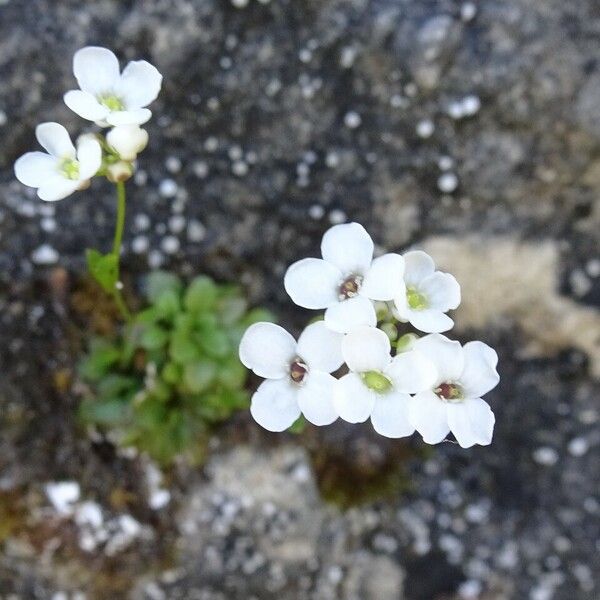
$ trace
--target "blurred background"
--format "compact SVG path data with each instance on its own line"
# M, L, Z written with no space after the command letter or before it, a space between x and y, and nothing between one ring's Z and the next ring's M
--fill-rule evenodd
M599 598L600 503L599 491L600 259L600 7L595 0L301 0L0 0L0 599L381 600L591 600ZM463 299L452 334L462 340L481 339L499 350L501 384L487 396L498 420L493 445L465 450L451 443L426 448L419 440L393 441L374 436L370 426L309 428L301 435L269 435L242 413L213 438L204 468L176 464L163 475L151 461L85 432L74 415L79 399L75 366L91 332L114 327L97 316L98 296L85 276L84 247L110 248L114 218L114 192L106 181L55 204L41 202L12 176L13 160L35 146L34 125L47 119L62 122L74 135L84 124L62 104L62 93L73 88L72 53L89 44L112 48L122 61L145 58L161 70L165 82L148 127L151 142L130 185L123 265L126 287L135 299L142 274L161 266L188 277L201 273L244 285L253 303L268 306L284 325L297 332L311 315L291 304L281 285L285 267L299 258L317 255L321 234L332 224L356 219L368 229L381 250L425 249L462 284Z

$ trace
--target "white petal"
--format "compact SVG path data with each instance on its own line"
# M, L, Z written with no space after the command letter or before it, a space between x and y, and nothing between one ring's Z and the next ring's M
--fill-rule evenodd
M371 414L376 400L376 394L367 388L364 384L360 376L354 373L349 373L341 378L337 383L334 392L334 405L335 409L341 418L346 421L352 423L357 423L366 421Z
M429 275L433 274L435 270L435 264L433 260L429 255L422 251L411 251L404 254L405 264L405 269L404 278L407 286L418 286L421 280Z
M65 94L63 98L66 106L82 118L92 121L97 121L105 119L110 112L108 108L99 103L95 96L88 92L80 90L71 90Z
M324 234L321 245L322 258L340 268L344 277L352 274L364 275L367 271L371 264L374 246L372 240L362 225L355 223L334 225Z
M391 378L393 382L395 391L413 394L427 389L431 390L435 384L437 379L437 369L431 360L421 352L416 350L411 350L395 355L390 364L385 370L385 374Z
M429 444L436 444L442 441L450 431L446 409L447 403L444 402L431 391L424 391L417 394L409 399L409 418L411 423L422 436L424 441Z
M100 168L102 163L102 149L98 140L92 135L84 135L79 138L77 149L77 159L79 162L79 180L82 181L88 180L96 174Z
M58 201L70 195L78 189L80 185L80 180L70 180L57 173L45 181L39 188L37 193L39 198L46 201Z
M41 186L50 177L57 174L57 160L46 153L38 152L29 152L20 157L15 163L14 168L16 178L25 185L37 188Z
M89 46L81 49L76 52L73 59L73 71L81 90L88 92L96 96L98 95L112 92L119 80L119 65L118 60L114 54L109 50L105 48Z
M289 367L296 355L296 343L293 337L283 328L272 323L260 322L250 326L243 335L239 348L239 354L241 362L259 376L271 379L277 379L289 376Z
M357 296L331 305L325 312L324 321L326 325L334 331L346 333L360 326L365 326L374 327L377 322L375 310L371 301L362 296Z
M416 430L409 420L408 411L409 403L411 399L408 394L396 393L378 395L375 404L371 417L372 424L376 432L386 437L393 438L399 438L411 435Z
M403 257L397 254L390 253L377 258L372 263L364 278L362 285L359 293L373 300L384 301L388 301L405 292L405 287L403 278L404 272L404 261Z
M389 365L391 361L390 353L391 349L390 341L387 335L382 331L373 327L367 327L363 326L353 330L345 336L342 342L342 352L344 359L350 370L358 373L362 373L370 371L384 371Z
M36 137L38 141L50 155L59 158L75 158L75 148L72 143L69 135L66 129L58 123L54 122L47 122L41 124L36 127Z
M462 448L468 448L476 444L487 445L491 443L492 439L495 420L494 414L488 404L480 398L468 398L462 402L456 403L448 403L447 408L447 412L449 427Z
M333 402L334 391L337 381L331 374L318 371L311 371L306 380L302 385L298 387L297 398L298 404L303 414L308 421L318 426L328 425L334 422L338 417L337 411L335 410Z
M451 274L443 273L438 271L424 278L420 283L418 287L419 291L427 298L428 306L430 308L445 312L451 309L455 309L460 305L461 297L460 286L455 278Z
M476 398L484 395L496 386L499 381L499 376L496 370L498 359L496 352L490 346L478 341L468 343L464 346L465 362L464 369L459 379L462 386L467 397Z
M121 125L132 125L134 124L141 125L149 121L152 115L151 110L144 108L135 109L124 111L119 111L111 112L106 118L106 122L110 125L116 126Z
M299 337L297 347L298 356L302 358L306 363L310 370L316 370L330 373L337 370L344 362L341 349L343 334L335 332L328 328L323 321L319 321L307 326Z
M449 330L453 327L454 322L449 316L438 310L431 309L414 310L410 309L402 315L402 318L406 318L416 329L426 333L441 333Z
M449 382L457 382L463 371L465 362L464 352L459 342L450 340L446 337L436 333L421 338L415 342L414 349L421 352L434 363L438 374L436 383Z
M339 288L342 281L342 274L335 266L323 260L314 258L306 258L294 263L288 268L284 278L284 287L294 303L305 308L314 309L322 309L338 302Z
M297 419L301 413L297 400L297 388L290 380L286 379L268 380L263 382L252 397L250 411L256 422L264 428L273 432L280 432L290 427Z
M128 110L141 108L146 106L155 100L159 93L161 88L162 76L156 68L146 61L132 61L125 67L116 90L118 95L123 99Z

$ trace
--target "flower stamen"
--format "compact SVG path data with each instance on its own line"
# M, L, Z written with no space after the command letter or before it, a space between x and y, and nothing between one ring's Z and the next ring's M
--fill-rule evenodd
M416 310L425 310L428 306L428 301L426 296L413 287L408 287L406 291L406 295L408 304L411 309Z
M308 373L308 366L304 363L300 357L296 357L290 365L290 377L294 383L298 384L302 384L305 378Z
M361 377L365 385L370 389L378 393L384 393L389 391L392 387L392 381L380 371L370 371L361 373Z
M60 165L60 170L63 175L68 179L73 180L78 180L80 170L79 163L77 160L70 158L65 158Z
M105 95L101 95L97 97L98 102L112 111L121 111L125 109L125 105L123 103L121 99L113 94L107 94Z
M442 400L453 403L460 402L464 399L464 395L461 386L454 383L450 383L446 382L439 385L434 391Z
M339 288L339 292L338 296L340 300L344 300L355 297L358 295L361 285L362 285L363 277L358 275L352 275L343 281Z

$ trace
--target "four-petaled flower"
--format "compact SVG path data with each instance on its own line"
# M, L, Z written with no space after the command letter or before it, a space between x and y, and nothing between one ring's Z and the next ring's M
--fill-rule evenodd
M435 265L433 259L423 251L412 251L403 255L405 260L404 279L405 286L401 293L394 298L398 316L401 320L410 322L415 328L427 333L439 333L451 329L453 325L453 320L445 314L448 310L457 308L461 302L460 286L452 275L435 270Z
M360 327L345 336L342 342L342 354L350 372L340 379L336 388L334 398L334 405L341 418L352 423L363 422L370 417L375 430L382 435L395 438L411 435L415 429L408 418L409 394L432 388L436 377L436 369L426 356L414 349L399 354L392 358L390 354L391 347L389 338L383 331L370 327Z
M113 52L105 48L97 47L86 47L74 53L73 68L80 90L71 90L65 94L64 100L68 107L83 118L95 122L101 126L118 125L143 124L151 118L151 111L146 107L156 99L161 88L162 76L156 68L146 61L131 61L120 74L119 61Z
M404 259L398 254L386 254L373 260L374 243L366 231L358 222L333 226L324 234L321 245L322 259L310 258L300 260L289 266L284 279L284 288L297 305L310 309L325 309L325 323L332 330L345 333L360 325L375 326L377 319L372 300L389 301L400 295L403 288Z
M48 122L37 125L36 132L37 140L47 153L38 151L26 153L15 162L14 168L17 179L27 186L38 188L37 194L42 200L53 201L63 199L77 190L85 188L89 183L90 178L95 175L101 166L102 158L102 151L99 141L92 135L84 135L80 137L75 148L67 131L62 125L54 122Z
M484 343L477 341L467 343L464 347L457 341L452 341L440 334L431 334L416 341L414 348L426 355L436 367L436 378L430 389L418 393L409 401L409 417L416 430L421 434L426 443L435 444L443 440L451 430L461 447L467 448L476 444L487 445L491 443L495 419L490 407L481 397L495 387L500 379L496 369L498 358L496 352Z
M297 341L285 330L276 324L261 322L250 326L244 335L240 344L239 353L241 362L256 374L266 379L253 395L251 403L251 414L258 423L267 430L277 432L287 429L303 414L307 420L316 425L328 425L337 419L338 415L333 406L333 391L337 381L330 373L338 369L343 362L341 351L342 335L329 330L322 321L307 326Z

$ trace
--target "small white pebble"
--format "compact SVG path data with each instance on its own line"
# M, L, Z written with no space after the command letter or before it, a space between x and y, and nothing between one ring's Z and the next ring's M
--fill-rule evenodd
M439 189L444 193L452 193L457 189L458 185L458 177L453 173L449 172L441 175L438 180L437 184Z
M164 256L160 251L156 250L152 250L148 255L148 264L150 268L157 268L161 266L164 262Z
M454 167L454 161L451 157L447 156L441 156L438 161L438 165L441 171L446 171L450 169Z
M190 242L196 243L200 242L205 239L206 235L206 229L203 224L195 220L193 220L188 223L187 233L187 237Z
M48 483L45 487L46 494L49 500L57 512L61 514L69 514L72 509L72 505L78 501L80 497L80 485L75 481L63 481L61 482L54 482Z
M143 254L147 252L149 248L149 240L146 236L140 235L135 237L134 237L131 243L131 247L132 251L136 254Z
M43 244L36 249L32 252L31 257L32 262L38 265L48 265L53 264L57 262L59 258L59 253L51 246L47 244Z
M54 232L56 229L57 225L55 219L50 217L45 217L40 221L40 225L43 231L48 232Z
M309 215L312 219L317 220L321 219L324 215L325 214L325 210L321 205L315 204L310 207L308 213L309 211Z
M201 179L206 178L209 172L209 168L207 163L203 161L197 161L193 166L193 171L196 176Z
M204 146L207 151L210 152L214 152L217 150L218 146L218 139L215 137L211 136L205 140Z
M416 126L416 132L418 136L424 139L430 138L434 131L435 127L433 121L429 119L425 119L418 122Z
M182 215L174 215L169 219L168 226L170 231L175 234L181 232L185 229L186 223L186 218Z
M151 224L151 220L147 214L139 213L134 218L134 228L138 231L145 231L149 229Z
M596 258L590 260L585 264L585 269L588 275L593 278L596 278L600 276L600 259Z
M331 224L340 224L346 222L347 216L343 210L337 209L333 209L329 214L329 220Z
M178 238L174 236L167 236L161 240L161 250L167 254L174 254L178 252L180 248L180 242Z
M165 179L160 182L159 188L159 192L162 197L167 198L172 198L176 195L178 190L178 186L176 182L172 179Z
M175 156L171 156L166 159L165 164L167 170L172 173L177 173L181 171L182 165L181 160Z
M354 111L350 111L345 115L344 120L345 126L351 129L354 129L360 126L362 121L361 117L358 113Z
M540 447L533 451L533 457L534 461L541 465L547 466L551 466L557 463L559 458L558 452L554 449L550 447Z
M3 126L7 124L8 118L5 112L1 110L0 111L0 126Z
M233 174L239 177L245 176L249 172L249 168L246 162L239 160L232 163L232 170Z
M249 0L231 0L232 5L237 8L244 8L248 6L249 2Z
M475 114L480 110L481 106L481 102L478 96L474 95L467 95L462 101L463 113L467 116L471 116Z
M568 445L568 450L571 455L577 457L583 456L588 452L589 446L588 441L582 437L578 437L571 440Z
M477 6L472 2L465 2L461 7L460 11L460 15L463 22L468 22L472 20L476 16L477 10Z

